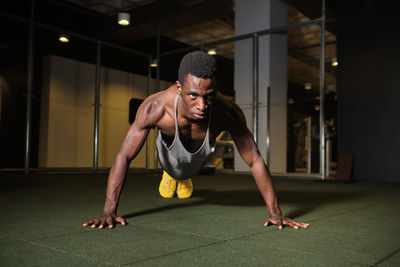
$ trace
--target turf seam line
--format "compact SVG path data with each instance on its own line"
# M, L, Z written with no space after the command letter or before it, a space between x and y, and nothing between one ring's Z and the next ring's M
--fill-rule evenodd
M272 249L276 249L282 251L287 251L292 252L303 255L307 255L312 256L317 258L318 257L324 256L324 255L316 253L313 253L305 251L301 251L293 249L289 249L277 247L273 247ZM362 264L366 265L363 263L358 261L346 260L347 261L354 264Z
M89 228L85 231L79 231L67 233L51 235L44 236L36 238L34 238L35 241L39 241L43 239L51 238L56 237L60 237L72 235L81 234L87 234L92 233L97 230L97 231L106 230L110 230L107 228L102 229L94 228L93 228L89 226L86 227Z
M21 238L16 237L7 235L3 235L9 238L13 239L30 244L32 245L41 247L52 250L62 253L75 256L86 259L92 261L96 263L97 262L104 263L108 265L115 266L121 266L104 260L98 260L91 257L80 254L74 253L72 253L68 251L60 249L54 247L50 247L43 244Z
M134 226L150 229L155 229L161 231L175 233L182 234L190 236L205 238L213 240L225 240L227 239L219 238L218 238L206 236L201 235L192 233L182 232L176 230L164 229L159 227L153 226L140 225L136 225Z
M137 224L131 223L129 223L134 225L134 226L146 228L154 228L158 230L163 231L175 233L184 234L199 237L204 238L217 240L221 240L232 241L249 237L260 234L266 232L266 230L260 231L247 235L237 237L228 239L215 237L206 236L193 233L183 232L174 230L166 229L161 228L156 226L150 226L142 224Z
M318 256L319 256L318 254L304 251L300 251L292 249L285 249L278 247L273 247L273 249L276 249L282 251L287 251L292 252L303 255Z
M147 258L142 260L135 261L123 264L123 265L120 266L127 266L132 264L141 263L151 260L168 256L181 253L184 252L189 251L214 245L223 243L228 241L230 240L219 240L221 241L214 242L196 247L180 250L164 254L152 257Z
M220 213L220 211L213 211L215 212L207 213L207 215L219 215ZM172 219L168 219L168 218L166 219L162 219L158 221L160 222L174 220L180 220L180 218ZM200 213L198 214L191 215L191 217L201 217L205 215ZM199 201L201 202L193 202L197 205L206 204L208 203L203 203L203 201ZM227 212L231 212L236 210L238 208L229 208ZM171 205L165 205L167 206L158 207L161 208L169 208ZM186 206L180 207L182 206L179 206L174 209L182 208L186 208ZM139 215L138 217L147 215L149 214L144 214L146 215ZM135 219L136 216L135 216L131 218L134 219ZM121 217L126 217L123 215L121 215ZM174 205L173 203L172 206L177 204L175 203ZM141 223L144 224L146 223ZM154 209L153 207L152 209ZM156 207L155 209L157 209ZM161 212L163 212L162 210ZM155 213L157 213L156 211Z
M152 257L147 258L142 260L135 261L123 264L122 266L125 266L138 263L142 263L151 260L180 253L190 251L196 249L203 248L220 244L227 242L235 241L257 235L263 233L265 233L265 231L259 232L255 233L230 239L216 239L220 241L218 241L203 245L196 247L180 250ZM194 236L203 237L203 236L194 235Z
M398 249L393 252L389 254L373 264L372 266L376 266L380 264L388 259L392 257L400 251L400 249Z

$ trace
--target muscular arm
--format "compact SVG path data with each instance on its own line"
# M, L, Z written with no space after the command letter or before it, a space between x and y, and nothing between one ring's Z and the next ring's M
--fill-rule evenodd
M140 151L145 141L151 127L153 127L162 116L164 109L155 96L151 96L143 102L139 108L134 122L130 127L126 136L110 170L106 191L106 198L103 210L103 215L85 223L84 226L90 225L94 228L98 226L102 228L107 225L111 228L113 228L115 222L125 225L126 223L124 218L116 216L119 199L130 163Z
M130 162L133 160L140 151L144 143L148 133L149 129L140 127L140 125L134 123L130 128L127 134L117 155L110 171L107 185L105 207L104 205L103 213L106 214L116 213L117 209L118 200L120 195Z
M235 123L230 123L230 128L229 130L240 155L249 166L260 192L266 203L268 211L270 215L281 215L281 213L276 196L269 172L262 157L261 156L253 137L246 125L244 116L239 107L235 106L234 105L232 114L234 117Z
M229 115L231 122L227 124L232 137L239 152L239 153L243 159L249 166L258 188L266 204L269 215L269 219L265 221L264 225L267 226L270 224L277 224L279 229L283 229L283 225L287 225L293 228L297 229L301 227L305 228L309 226L308 224L297 222L288 218L282 217L282 216L269 171L263 159L260 154L253 137L246 124L245 118L243 113L237 105L233 104L230 109Z

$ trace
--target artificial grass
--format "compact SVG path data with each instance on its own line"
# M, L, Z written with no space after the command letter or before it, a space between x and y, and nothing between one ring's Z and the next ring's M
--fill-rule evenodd
M278 231L276 226L262 227L267 215L265 206L252 178L246 175L205 175L192 178L195 189L192 199L163 199L157 194L160 174L150 173L130 173L120 200L119 214L127 219L128 226L117 225L116 229L95 229L80 226L86 221L100 215L105 197L106 174L32 174L27 176L17 173L7 173L0 176L0 207L3 212L0 218L0 266L7 266L111 266L249 266L282 265L311 266L363 266L367 265L398 266L400 258L400 205L399 184L363 182L349 183L330 183L282 179L274 179L279 201L285 215L310 223L310 228L297 230L286 228Z

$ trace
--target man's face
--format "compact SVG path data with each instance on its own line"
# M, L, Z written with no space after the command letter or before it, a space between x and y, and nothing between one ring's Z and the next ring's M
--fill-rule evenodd
M210 109L217 92L214 79L209 78L207 79L199 78L193 75L188 74L184 83L183 88L178 81L177 84L177 89L182 98L183 115L192 120L202 120L208 117Z

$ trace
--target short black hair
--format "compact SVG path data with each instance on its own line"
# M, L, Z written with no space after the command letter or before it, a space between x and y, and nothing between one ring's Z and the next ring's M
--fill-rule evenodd
M210 78L214 78L216 73L217 67L216 60L205 52L203 51L195 51L187 54L182 58L179 69L178 78L182 87L188 74L194 75L199 78L203 78L205 79Z

